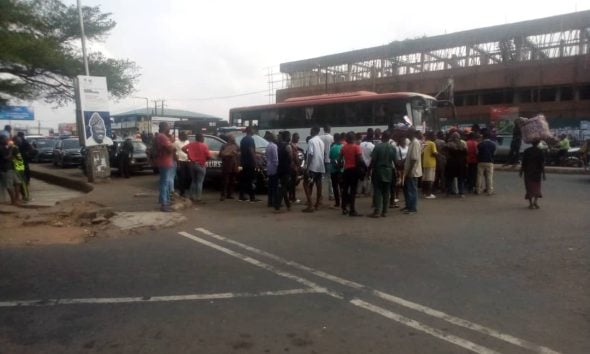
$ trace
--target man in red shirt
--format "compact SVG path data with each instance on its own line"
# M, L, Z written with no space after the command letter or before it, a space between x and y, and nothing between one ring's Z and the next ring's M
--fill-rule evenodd
M343 146L340 153L341 157L344 161L343 182L342 211L343 215L356 216L362 216L355 210L355 204L356 194L360 173L358 166L361 161L361 149L359 145L355 144L355 135L353 131L346 134L346 145Z
M155 161L159 171L159 202L161 205L161 211L168 212L172 211L170 207L170 201L171 187L173 183L174 158L175 148L173 145L173 138L170 134L170 128L167 122L161 122L159 125L159 132L156 137L154 147L156 160Z
M211 157L208 147L204 142L204 136L200 133L196 133L196 140L185 146L182 149L188 156L190 163L191 179L192 179L189 193L190 199L194 202L201 202L203 184L206 174L206 163Z

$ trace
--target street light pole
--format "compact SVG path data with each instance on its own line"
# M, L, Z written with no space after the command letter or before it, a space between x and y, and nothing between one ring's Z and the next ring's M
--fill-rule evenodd
M90 75L89 71L87 54L86 47L86 41L84 27L83 17L81 4L81 0L77 0L77 4L79 16L81 35L82 49L85 72L85 75L88 76Z
M151 133L151 125L152 125L150 116L149 111L149 99L148 97L136 96L132 96L132 98L143 99L147 100L146 101L146 110L145 114L148 122L148 133Z
M132 96L132 98L143 99L147 100L146 101L146 115L150 114L149 113L149 99L148 97L136 96Z

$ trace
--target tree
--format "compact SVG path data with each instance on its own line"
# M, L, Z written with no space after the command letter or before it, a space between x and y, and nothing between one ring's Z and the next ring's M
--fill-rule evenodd
M12 99L30 100L35 99L43 99L47 102L62 105L74 99L73 78L84 73L83 61L79 45L81 36L77 7L64 5L60 0L0 0L0 106ZM122 98L133 92L135 83L139 77L137 64L127 59L116 59L106 58L100 53L91 53L88 58L91 76L106 76L110 93L113 98ZM86 36L88 40L102 41L116 25L109 13L102 13L98 7L82 7Z

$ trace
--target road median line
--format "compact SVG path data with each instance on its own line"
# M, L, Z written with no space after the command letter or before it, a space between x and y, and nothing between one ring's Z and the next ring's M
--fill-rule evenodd
M558 354L558 352L546 347L528 341L464 319L459 318L438 310L371 288L359 283L341 278L307 266L283 258L267 252L220 235L214 233L204 228L196 228L195 230L203 234L213 238L236 246L258 255L263 256L285 265L307 272L324 279L358 290L363 290L381 299L430 316L467 329L483 334L537 353L546 354Z

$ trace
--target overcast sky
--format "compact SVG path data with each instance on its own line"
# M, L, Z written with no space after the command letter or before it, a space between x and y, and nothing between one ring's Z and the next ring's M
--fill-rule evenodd
M590 9L590 2L577 0L535 1L497 0L493 1L416 1L366 0L359 2L308 0L289 1L163 0L82 0L83 5L100 5L103 12L111 12L117 25L105 42L93 44L93 50L100 50L107 56L134 60L142 69L135 96L144 96L152 99L165 99L169 108L185 109L227 118L230 107L269 103L267 92L227 99L202 99L268 90L266 74L269 66L277 72L280 63L386 44L395 40L442 34L482 27L521 21ZM37 120L41 120L42 126L56 126L60 122L75 122L74 106L56 109L42 103L33 103ZM145 107L145 100L130 98L111 103L111 113L119 113L131 109ZM75 4L76 0L62 0L69 4Z

